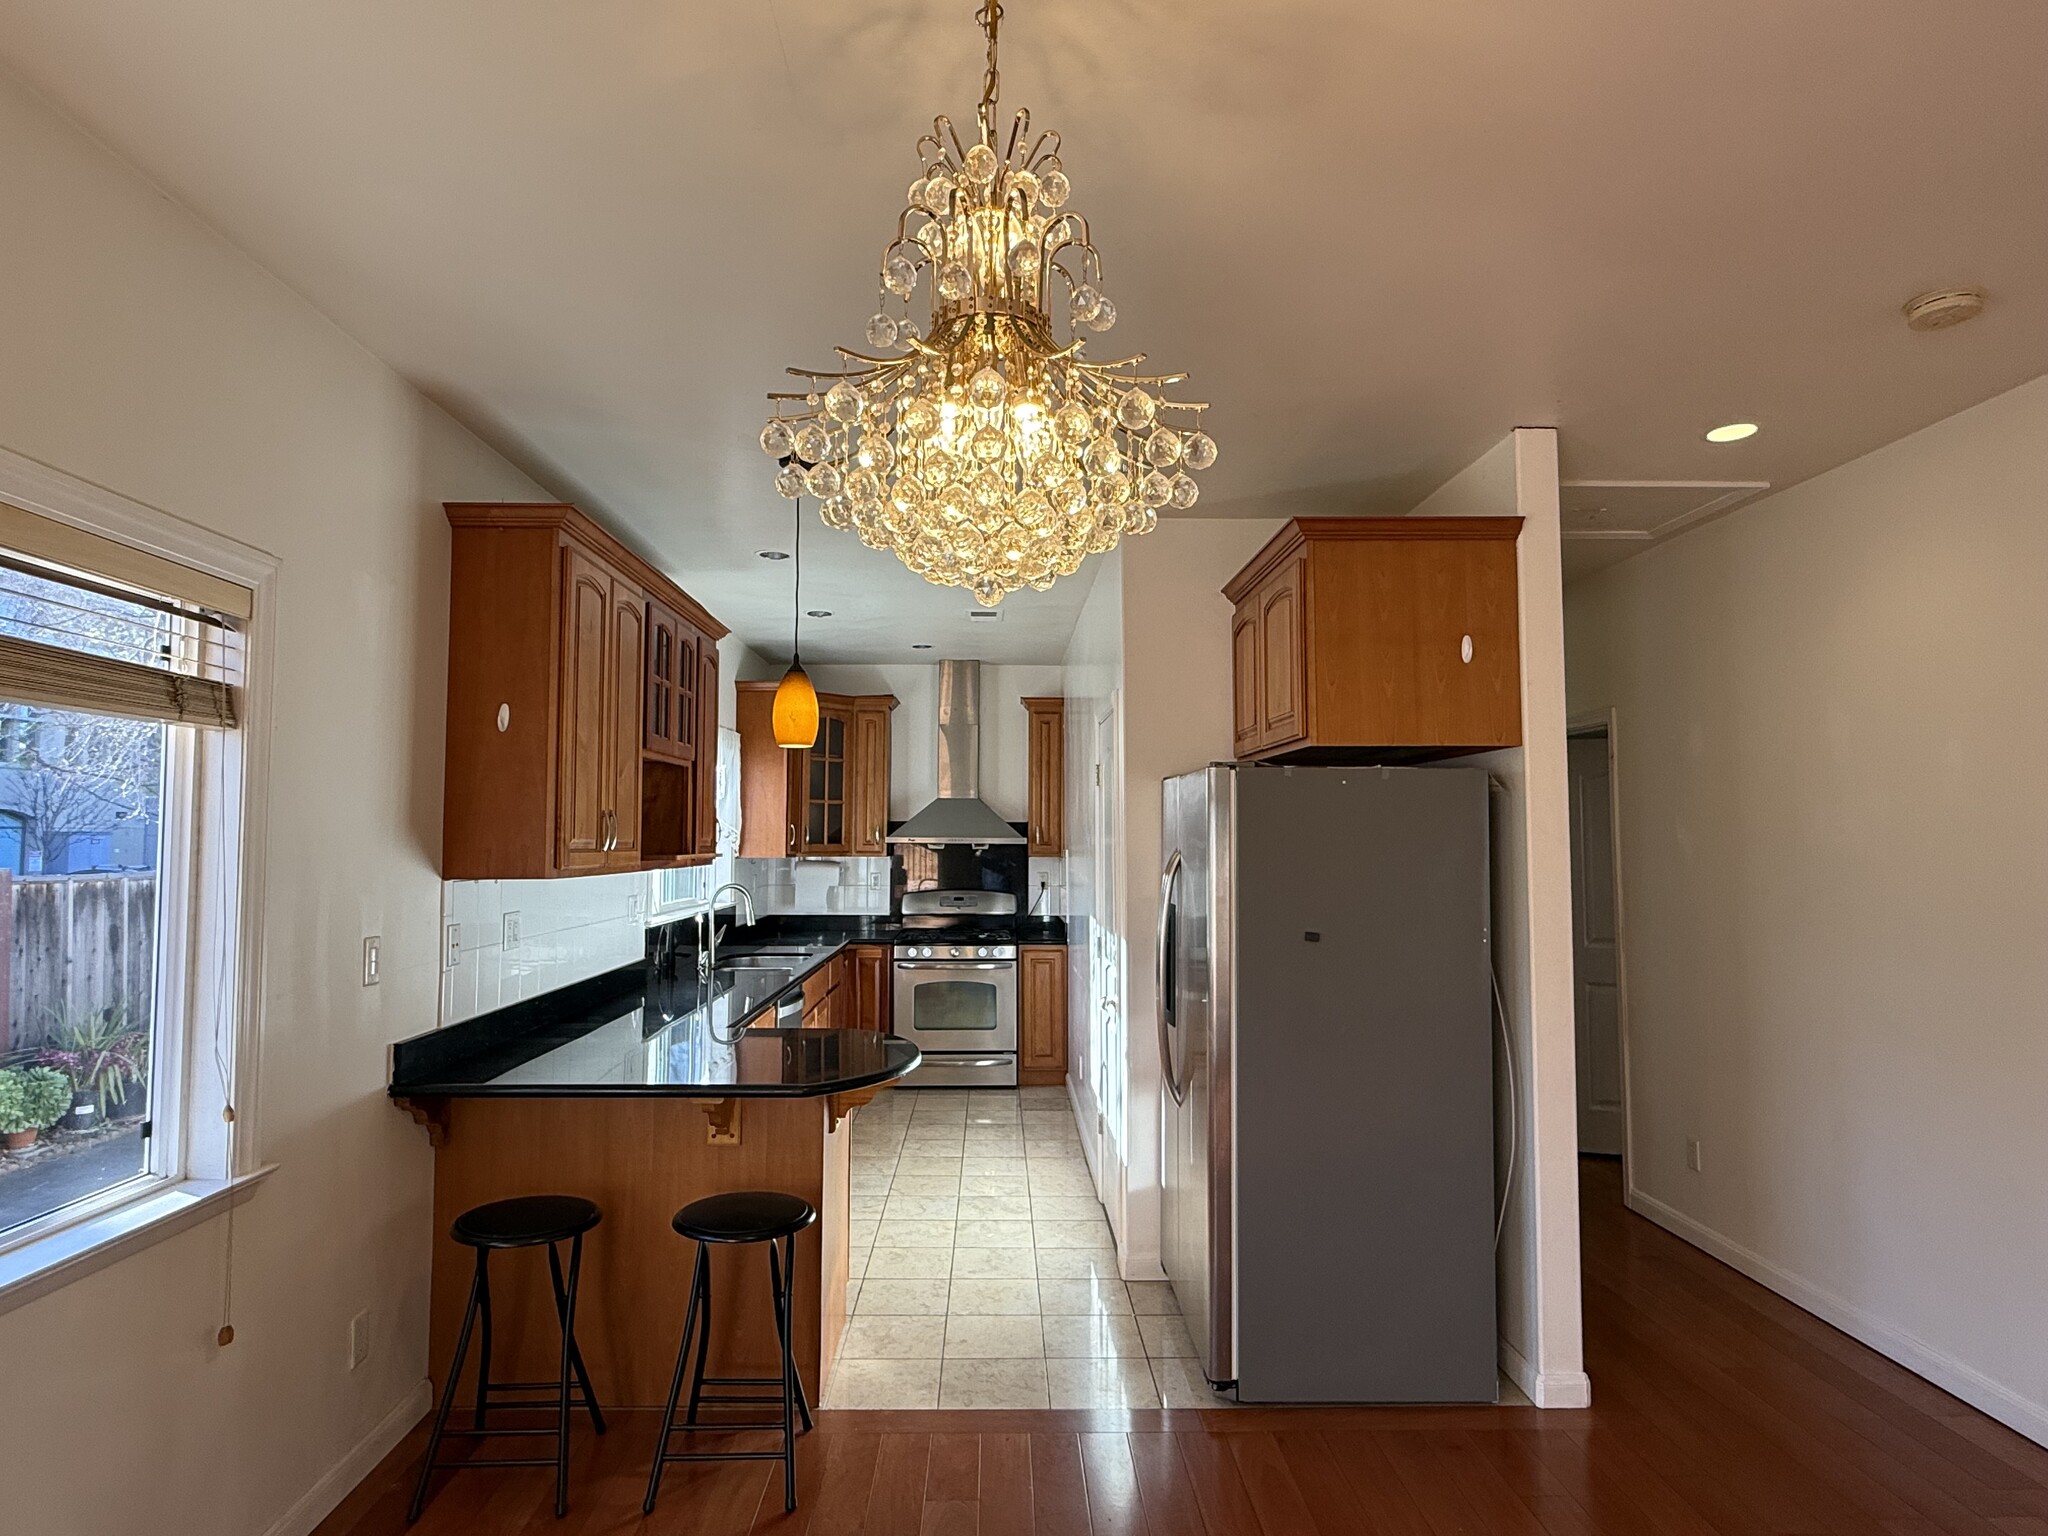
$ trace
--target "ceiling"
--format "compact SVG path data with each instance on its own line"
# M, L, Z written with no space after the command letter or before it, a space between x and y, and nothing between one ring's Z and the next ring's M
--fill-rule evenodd
M1516 425L1557 425L1567 479L1796 482L2039 373L2048 354L2048 11L2034 0L1928 7L1920 0L1554 0L1541 6L1469 0L1010 0L1004 32L1004 101L1063 131L1076 206L1090 213L1121 319L1113 341L1191 375L1222 449L1199 515L1404 510ZM347 6L228 0L0 0L0 57L538 478L596 510L766 653L785 653L790 568L753 552L789 544L792 520L753 438L786 363L825 364L873 310L876 263L933 112L970 119L981 67L971 0L351 0ZM816 660L909 660L912 642L1001 662L1058 658L1088 582L1008 598L995 625L969 625L966 594L927 587L883 555L813 525L805 540L805 605L834 612L805 631ZM1963 282L1990 290L1985 316L1952 332L1909 333L1897 307L1916 291ZM1765 425L1748 443L1708 446L1701 430L1734 418Z

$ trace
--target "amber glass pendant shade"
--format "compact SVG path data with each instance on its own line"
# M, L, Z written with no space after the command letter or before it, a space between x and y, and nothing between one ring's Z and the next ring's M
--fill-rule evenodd
M772 704L772 728L777 745L785 749L808 749L815 744L819 727L819 707L816 691L799 661L794 660L779 685Z

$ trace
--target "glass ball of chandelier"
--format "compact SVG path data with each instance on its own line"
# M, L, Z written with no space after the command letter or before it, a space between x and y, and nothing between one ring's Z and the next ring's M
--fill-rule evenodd
M1021 112L1000 155L986 117L981 140L962 148L944 118L919 145L925 162L879 268L882 303L864 330L878 357L840 350L850 366L838 374L791 370L813 381L799 413L772 418L761 432L762 451L781 462L774 486L785 497L813 496L827 525L852 531L935 583L967 587L985 606L1026 585L1043 590L1125 536L1150 531L1162 509L1193 507L1200 491L1192 476L1215 463L1216 444L1199 426L1200 407L1172 402L1148 389L1179 379L1131 372L1142 358L1099 364L1085 359L1085 333L1099 335L1117 324L1116 306L1101 290L1100 263L1084 218L1066 208L1073 191L1047 133L1032 143ZM930 324L922 330L907 312L921 282L929 295ZM1057 290L1070 340L1060 344L1052 317Z

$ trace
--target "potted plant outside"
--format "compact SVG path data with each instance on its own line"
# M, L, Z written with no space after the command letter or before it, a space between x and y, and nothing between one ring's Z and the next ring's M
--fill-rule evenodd
M96 1118L112 1118L127 1107L130 1088L141 1083L146 1075L148 1038L146 1032L129 1026L125 1009L117 1006L75 1017L60 1024L52 1043L38 1055L38 1064L63 1071L76 1089L67 1118L69 1129L88 1129Z
M22 1151L33 1145L41 1131L55 1122L69 1110L74 1088L66 1073L46 1065L0 1071L0 1140L8 1151Z

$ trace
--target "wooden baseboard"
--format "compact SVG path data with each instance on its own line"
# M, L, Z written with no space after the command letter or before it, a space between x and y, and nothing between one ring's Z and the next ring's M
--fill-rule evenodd
M1019 1068L1019 1087L1038 1086L1062 1086L1066 1080L1066 1075L1063 1069L1030 1068Z

